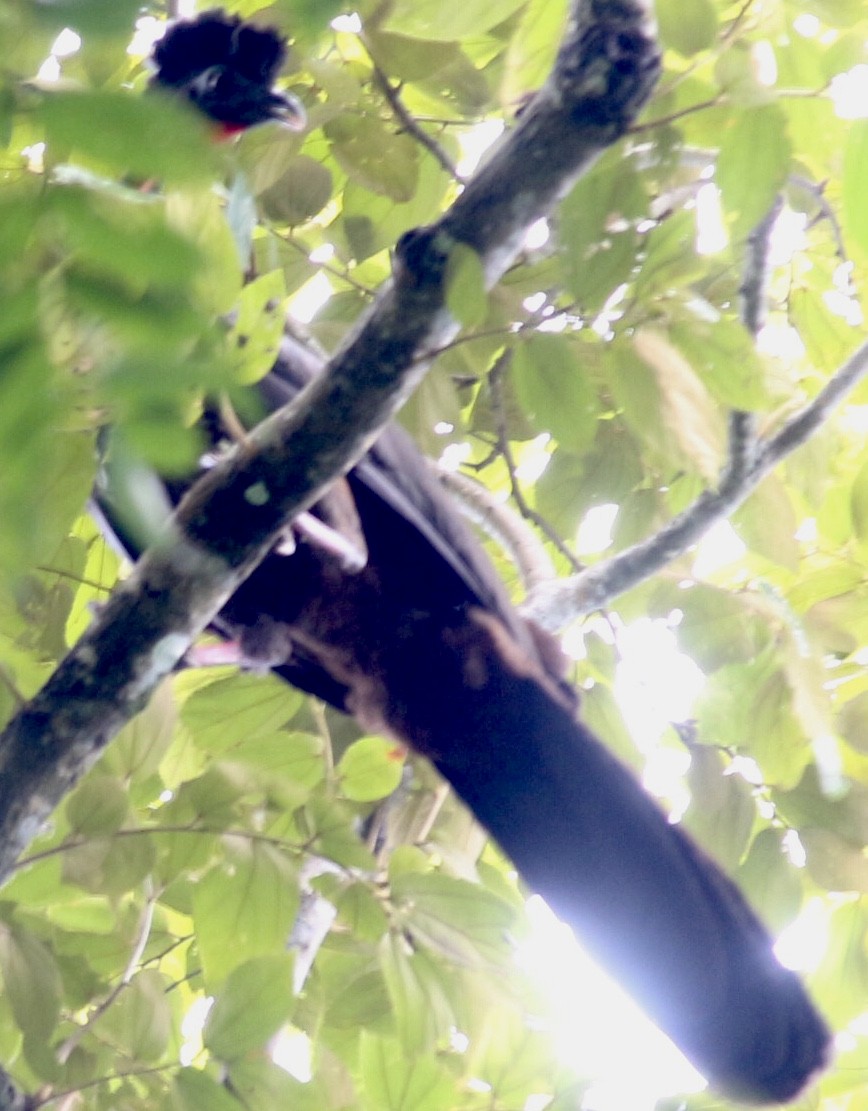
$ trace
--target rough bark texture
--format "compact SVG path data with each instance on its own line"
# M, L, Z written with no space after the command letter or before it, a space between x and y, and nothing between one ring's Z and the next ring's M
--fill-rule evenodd
M576 0L565 42L551 77L509 135L439 223L408 238L400 250L397 272L318 381L287 411L276 414L252 435L246 448L209 473L191 492L161 543L149 552L39 694L12 719L0 738L0 879L4 876L59 801L183 655L188 646L261 559L288 518L313 503L336 475L349 468L367 449L426 370L426 353L448 341L458 330L443 301L443 265L451 242L463 241L479 248L490 283L495 282L515 255L525 229L544 215L603 150L620 136L650 93L658 72L658 54L640 3L623 0Z

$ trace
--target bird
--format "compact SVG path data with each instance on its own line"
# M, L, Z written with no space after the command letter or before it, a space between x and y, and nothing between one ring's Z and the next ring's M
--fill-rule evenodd
M298 99L287 92L275 90L273 83L286 57L286 47L280 36L271 28L262 28L216 9L201 14L197 19L177 21L155 45L152 57L154 71L149 88L165 91L187 101L211 122L218 138L229 139L259 124L276 121L294 130L301 130L306 124L306 114Z
M554 640L519 615L481 545L407 433L390 425L360 462L309 512L310 521L292 526L218 614L212 626L246 665L264 668L429 759L512 861L527 885L542 896L585 946L721 1093L757 1104L795 1099L829 1062L831 1034L798 976L778 963L770 935L737 886L679 824L673 824L632 773L581 720L579 701L565 679ZM227 135L291 113L294 127L302 110L271 86L285 50L279 33L216 10L173 24L154 52L154 85L183 97ZM270 371L256 387L265 409L273 410L289 402L322 367L323 358L288 332ZM98 514L132 554L137 555L108 482L97 483L94 498ZM216 402L206 408L202 424L217 452L234 438L224 410ZM176 502L196 476L165 480L170 499Z

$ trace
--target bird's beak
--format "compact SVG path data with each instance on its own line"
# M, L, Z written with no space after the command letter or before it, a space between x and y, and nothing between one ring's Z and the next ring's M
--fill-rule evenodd
M302 131L307 124L307 117L304 107L298 99L290 94L281 92L273 92L273 105L270 113L271 118L293 131Z

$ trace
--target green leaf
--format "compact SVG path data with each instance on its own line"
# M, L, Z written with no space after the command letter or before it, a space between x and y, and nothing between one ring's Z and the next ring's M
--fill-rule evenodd
M128 36L140 6L138 0L50 0L46 2L29 5L28 10L37 19L55 28L59 31L67 27L89 36L104 36L124 33Z
M167 222L199 249L204 260L198 271L191 292L203 309L216 315L234 311L243 283L243 269L248 263L247 256L242 260L219 198L211 191L186 189L170 193L165 200Z
M739 114L723 133L715 177L720 188L724 209L731 220L737 237L745 237L768 212L790 173L791 148L788 136L786 116L778 105L767 105Z
M806 735L796 716L791 686L780 667L783 661L770 650L751 663L735 663L723 666L709 677L698 706L698 720L701 739L706 743L725 746L751 755L758 763L767 782L791 787L797 783L810 756Z
M350 1031L356 1036L361 1028L378 1030L391 1029L391 1005L382 976L378 970L374 970L357 974L358 961L350 961L346 968L341 961L341 975L339 989L334 993L327 1010L326 1019L328 1026L337 1030Z
M693 317L689 322L676 322L669 331L668 336L717 399L730 407L748 411L768 407L769 393L766 380L767 372L746 330L740 322L719 318L711 322Z
M868 214L864 200L864 184L868 177L868 119L854 120L850 127L845 150L842 185L843 197L843 220L847 241L856 244L864 254L868 254Z
M145 709L123 728L107 751L102 765L123 779L133 779L139 783L156 772L176 735L178 724L177 708L170 681L162 684L151 697Z
M293 973L294 957L284 952L250 959L234 969L219 993L206 1021L203 1034L205 1046L220 1059L230 1061L243 1057L252 1050L261 1048L288 1019L294 1006Z
M248 282L241 293L230 337L235 349L236 378L242 384L256 383L270 371L276 360L285 325L283 302L286 293L283 273L279 269Z
M10 1004L17 1024L26 1036L46 1042L53 1032L58 1018L61 996L61 982L56 963L50 950L38 939L24 928L0 923L0 969L3 977L4 993Z
M415 143L409 135L391 133L377 120L369 116L353 116L346 114L329 121L323 129L336 159L352 179L363 186L396 202L408 202L415 192L418 176L418 151Z
M306 829L309 850L347 868L357 868L367 871L376 871L376 864L371 853L361 842L355 827L356 817L355 812L333 800L327 801L314 795L304 809L300 822Z
M163 205L135 202L108 192L74 186L52 188L48 195L50 211L57 217L64 239L73 255L84 260L100 271L116 275L138 292L146 282L176 288L189 282L203 262L201 254L189 240L166 224Z
M264 213L274 221L294 227L305 223L317 215L326 205L332 196L333 180L331 171L319 162L305 155L295 155L286 165L281 175L261 192L260 199Z
M380 251L392 248L404 232L426 221L442 203L450 183L448 175L432 158L426 158L420 163L418 180L412 197L405 204L397 204L387 196L379 196L350 179L345 186L343 196L343 211L340 227L342 237L346 242L344 249L350 256L360 261L366 259Z
M331 21L343 8L342 0L291 0L290 9L292 17L292 25L294 34L298 35L302 40L311 38L327 29Z
M73 150L115 173L127 172L177 183L209 182L215 175L214 149L209 141L205 122L194 112L170 97L157 94L143 97L113 91L53 90L46 94L39 108L49 145L59 156Z
M416 81L427 78L460 62L461 55L458 43L437 41L391 33L373 27L366 33L372 45L374 56L383 70L400 81Z
M180 1070L172 1079L172 1111L242 1111L243 1105L229 1092L224 1084L214 1079L204 1071L189 1067Z
M483 323L487 312L487 297L484 272L480 256L470 247L462 243L454 243L450 250L447 264L445 298L447 307L458 322L465 327L471 327Z
M485 1017L481 1034L471 1052L471 1072L490 1085L498 1105L511 1108L526 1107L533 1095L557 1086L554 1074L557 1068L550 1041L515 1007L490 1008ZM561 1105L557 1102L544 1106L560 1108L564 1111L577 1105L575 1093Z
M122 782L114 776L96 774L87 777L70 797L66 805L66 815L72 829L83 834L100 834L111 833L120 828L128 813L129 805L128 793Z
M206 983L212 990L223 982L232 970L250 959L279 951L289 936L299 904L298 884L295 867L285 855L269 845L235 839L227 861L212 868L195 886L193 896L193 916Z
M655 10L663 43L687 58L713 45L717 35L717 14L712 0L658 0Z
M667 585L661 587L652 603L652 614L667 614L676 607L682 612L682 618L677 630L679 647L695 661L702 670L709 673L726 664L743 665L745 660L753 660L771 636L765 617L753 612L748 599L737 597L722 589L705 584L697 584L687 589L673 589Z
M684 825L728 872L740 863L749 841L757 814L751 788L740 775L724 775L724 762L719 752L714 748L695 746L691 751L691 762L687 778L691 794L691 803L685 814Z
M751 496L734 515L733 522L738 533L753 551L794 572L799 569L801 552L796 535L798 527L798 519L786 485L774 474L765 479Z
M273 790L282 790L285 785L293 787L300 799L306 797L312 788L322 781L325 774L325 767L322 738L315 734L281 731L275 735L254 737L238 746L233 753L233 759L239 763L266 772L268 785Z
M504 78L501 89L501 96L506 103L516 101L530 89L538 88L545 80L554 61L557 45L562 35L567 9L566 0L532 0L524 6L520 24L509 42Z
M802 889L800 880L787 857L783 842L783 831L773 828L768 828L760 831L753 841L747 856L737 873L738 884L747 896L752 906L761 916L773 933L777 934L795 918L802 901Z
M861 571L848 563L835 563L834 565L820 568L811 573L802 575L787 593L786 600L789 607L796 613L803 614L820 601L851 594L860 586L863 580Z
M509 955L508 932L515 919L515 908L480 886L439 873L420 874L413 872L404 872L394 877L391 884L393 900L400 909L405 928L427 946L456 963L474 966L486 965L499 968Z
M822 962L813 979L814 994L835 1029L843 1029L853 1018L864 1012L864 1002L868 994L868 948L865 943L868 936L868 915L862 899L839 906L830 915L828 940Z
M639 358L654 372L659 388L660 418L674 445L678 447L683 458L705 479L714 481L717 477L723 457L723 428L720 412L713 402L691 363L674 347L666 336L648 327L637 332L634 338L634 346Z
M577 356L576 346L567 336L539 333L516 346L512 363L512 379L516 396L527 416L537 429L548 431L568 450L578 453L593 441L597 414L597 397Z
M866 460L858 470L852 482L850 493L850 504L853 532L861 547L868 549L868 460Z
M861 752L868 752L868 691L859 694L845 703L839 712L838 719L838 726L841 733L852 747Z
M65 883L75 884L93 893L116 896L134 889L152 870L156 857L155 845L146 831L130 835L122 836L95 837L67 851L63 857L62 877Z
M229 1064L229 1077L232 1089L243 1100L246 1111L271 1111L284 1108L288 1111L322 1111L333 1106L324 1087L316 1077L302 1083L273 1061L250 1056L245 1059L234 1059Z
M382 939L379 949L381 967L394 1011L398 1037L408 1053L413 1054L427 1052L441 1039L445 1041L457 1022L445 982L449 972L442 962L436 962L423 950L411 950L403 936L390 932Z
M400 783L406 757L406 750L395 742L376 736L368 736L353 742L341 757L336 769L340 782L342 795L355 801L371 801L387 797L395 790Z
M868 842L868 787L858 779L851 782L844 791L836 795L829 793L820 783L816 767L809 764L796 788L786 791L774 791L772 798L785 822L800 830L804 828L817 828L834 832L851 844L861 845Z
M703 272L702 258L693 250L686 249L686 245L695 243L697 235L696 213L689 209L669 213L662 219L644 236L642 266L635 278L635 291L645 297L654 295L668 297L673 289L696 281ZM714 310L700 301L693 301L691 305L701 305L704 313L695 312L691 319L691 326L700 327L707 316L714 315Z
M456 1093L454 1080L430 1057L410 1058L397 1039L382 1037L363 1031L361 1036L359 1060L362 1095L362 1108L366 1111L447 1111L455 1106Z
M637 220L648 213L648 201L644 185L631 164L620 158L605 160L577 183L560 207L557 231L559 258L568 288L587 311L601 307L619 284L627 280L636 262L640 241L636 228Z
M163 977L155 970L146 969L138 974L121 992L110 1008L101 1015L96 1025L99 1036L131 1057L143 1061L158 1061L166 1050L171 1032L172 1016L166 992L168 986Z
M868 858L864 854L862 846L847 841L831 831L818 829L801 829L799 835L806 852L808 872L819 885L831 891L868 893Z
M459 4L444 4L438 0L396 0L384 24L385 30L418 38L443 41L457 40L483 32L506 19L522 5L523 0L466 0Z
M248 673L234 675L210 684L192 695L183 706L180 718L201 748L213 754L222 754L253 738L272 735L293 717L301 702L301 696L273 675L257 675Z

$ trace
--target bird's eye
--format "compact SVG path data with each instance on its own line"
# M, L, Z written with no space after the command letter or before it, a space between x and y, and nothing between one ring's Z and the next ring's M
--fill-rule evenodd
M223 74L223 66L212 66L205 70L195 78L191 85L194 94L199 97L213 93L220 81Z

